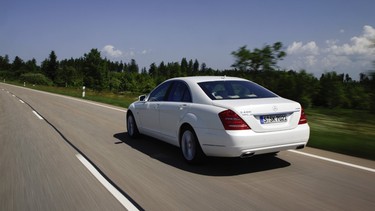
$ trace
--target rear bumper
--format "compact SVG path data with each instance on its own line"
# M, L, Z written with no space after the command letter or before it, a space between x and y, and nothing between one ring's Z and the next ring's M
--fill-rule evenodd
M230 157L239 157L242 155L253 155L276 152L291 149L297 149L306 145L309 139L310 131L308 124L302 124L291 130L280 131L261 133L257 133L251 130L235 131L231 131L207 129L196 129L196 132L203 151L207 156Z

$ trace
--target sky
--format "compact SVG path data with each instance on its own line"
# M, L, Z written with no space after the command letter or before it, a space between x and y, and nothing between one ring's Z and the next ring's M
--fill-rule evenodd
M0 0L0 56L8 55L12 63L15 55L26 61L35 58L39 65L54 50L58 60L82 57L93 48L99 49L103 58L129 63L134 58L140 68L144 67L148 68L153 63L158 65L162 62L180 62L182 58L197 60L208 67L221 70L230 69L235 60L231 53L246 45L250 51L277 42L282 42L287 55L284 60L278 63L280 69L299 71L303 69L319 77L323 72L332 71L347 73L354 79L359 78L360 73L375 69L373 62L375 58L375 47L371 48L371 40L375 40L375 0L209 0L137 0L99 0Z

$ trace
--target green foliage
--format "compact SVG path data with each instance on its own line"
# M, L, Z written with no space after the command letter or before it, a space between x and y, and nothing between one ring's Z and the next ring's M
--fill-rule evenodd
M277 69L276 65L278 61L283 59L287 55L282 49L282 42L277 42L272 45L273 46L267 45L260 49L256 48L252 51L245 48L248 46L241 46L237 51L232 52L232 54L236 60L232 67L240 69L242 71L269 71Z
M51 86L53 84L51 80L44 76L43 74L39 73L25 73L20 76L20 81L21 81L25 82L29 84L40 85L46 85Z

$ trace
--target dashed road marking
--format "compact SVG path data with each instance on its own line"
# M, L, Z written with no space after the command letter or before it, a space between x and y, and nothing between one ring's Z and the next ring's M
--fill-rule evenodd
M93 167L87 159L86 159L80 154L76 154L76 156L82 163L97 179L122 205L128 210L131 211L138 211L137 207L136 207L122 194L112 185Z
M33 110L32 112L41 120L43 120L43 116L42 118L37 112Z

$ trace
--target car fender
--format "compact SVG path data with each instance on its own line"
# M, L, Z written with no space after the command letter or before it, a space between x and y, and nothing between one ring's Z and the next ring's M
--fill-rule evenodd
M187 113L186 113L181 120L180 125L180 127L184 124L186 123L192 126L193 128L197 126L198 118L194 113L189 113L191 112Z

